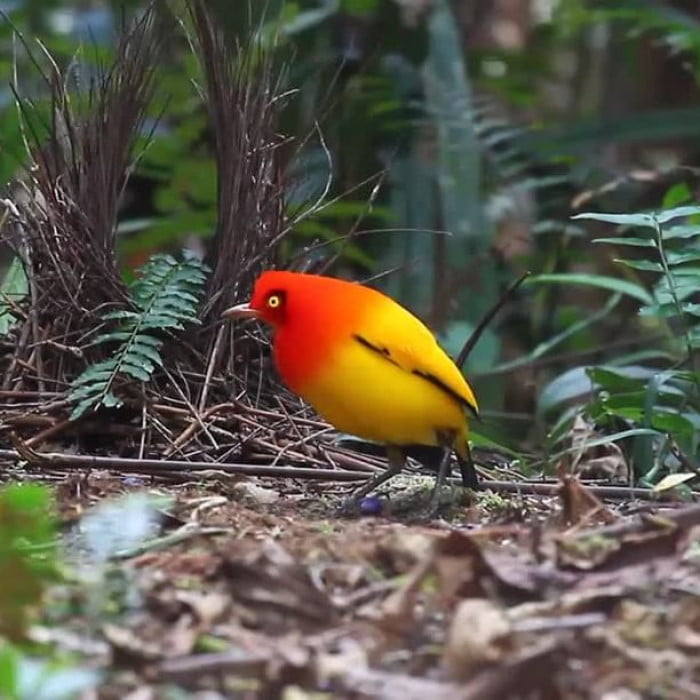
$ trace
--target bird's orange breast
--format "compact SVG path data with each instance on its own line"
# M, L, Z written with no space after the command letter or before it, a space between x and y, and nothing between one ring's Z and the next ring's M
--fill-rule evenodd
M335 366L338 354L352 338L352 329L362 324L364 316L372 311L363 293L364 288L358 287L356 295L343 288L348 282L337 288L331 284L328 288L324 285L306 290L296 290L288 297L285 323L276 330L273 347L273 353L276 366L285 383L294 391L304 397L306 388L322 374Z

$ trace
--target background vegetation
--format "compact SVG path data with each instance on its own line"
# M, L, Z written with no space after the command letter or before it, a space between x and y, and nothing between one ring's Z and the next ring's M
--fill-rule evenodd
M669 471L694 472L699 422L694 361L697 309L693 296L698 274L694 209L678 209L696 199L695 146L700 128L696 103L700 56L700 19L693 3L631 0L614 4L569 0L475 3L457 0L320 0L313 2L269 1L265 3L220 3L220 14L234 41L256 31L259 42L274 46L286 86L292 93L281 114L281 130L295 142L287 161L287 217L295 223L280 247L280 263L371 279L426 318L455 355L474 326L512 280L528 269L536 275L517 293L471 354L466 367L484 407L485 422L475 432L517 450L535 468L566 447L574 417L584 415L595 439L621 438L639 477L655 482ZM194 82L195 60L181 36L173 36L158 74L150 123L143 126L150 136L120 205L119 251L125 280L155 252L177 253L185 246L203 253L216 227L215 157L205 106ZM91 69L89 55L103 61L111 54L121 15L139 13L142 2L26 2L4 4L9 21L0 24L0 181L7 182L21 173L25 155L21 119L8 84L14 80L41 105L42 88L34 65L16 37L19 30L30 46L43 46L80 81ZM4 293L22 283L10 266ZM624 218L586 217L585 212L626 213ZM94 51L75 57L79 44L93 45ZM294 218L302 206L308 215Z
M25 442L10 432L17 425L36 432L36 424L1 420L0 435L14 439L13 470L42 461L34 446L63 434L87 452L104 424L69 434L99 408L117 430L105 450L148 456L159 436L168 442L167 456L182 455L206 415L222 440L188 452L209 459L294 460L323 465L308 452L291 454L306 438L276 442L289 412L262 410L272 429L259 431L252 405L232 430L216 410L231 406L232 353L233 332L214 327L225 302L241 296L274 242L279 265L372 281L426 318L453 356L514 279L530 272L466 361L485 419L473 429L483 467L492 446L529 477L558 471L570 525L591 516L570 494L578 487L564 476L574 470L686 495L697 480L700 433L700 299L700 207L697 203L700 53L700 9L690 0L520 0L348 0L212 2L226 34L208 33L207 16L176 0L155 2L159 17L182 22L167 34L148 22L136 23L132 41L118 41L125 20L147 16L144 0L0 0L0 233L3 237L0 330L4 410L26 399L24 420L53 409L60 417ZM40 660L52 638L31 633L43 601L46 624L75 616L97 629L99 620L138 606L134 572L118 563L138 552L174 499L152 501L145 493L101 505L82 518L70 568L57 545L63 499L44 486L25 484L0 489L0 569L10 573L0 581L0 697L70 697L101 680L67 653ZM61 286L46 284L43 309L29 308L32 281L61 278L37 262L28 277L9 226L28 180L44 196L67 194L47 207L70 237L54 237L41 216L30 222L48 260L70 239L71 282L89 292L52 326ZM40 371L30 378L39 391L7 393L13 374L30 375L42 342L55 345L51 394ZM131 152L139 154L118 203L118 270L112 263L112 208ZM181 421L171 430L153 409L165 385L180 402L158 407ZM246 422L262 435L225 442ZM97 271L86 283L81 271L102 250ZM56 580L82 591L56 600ZM222 116L243 105L246 117L231 125ZM254 159L238 167L252 133ZM485 500L505 509L518 509L492 493ZM83 186L104 175L97 198ZM246 274L225 280L230 263ZM181 352L194 372L171 360ZM66 491L84 488L66 479ZM103 162L118 166L103 174Z

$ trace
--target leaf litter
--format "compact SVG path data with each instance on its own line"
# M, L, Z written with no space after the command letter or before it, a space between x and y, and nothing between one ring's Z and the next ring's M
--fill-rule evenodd
M700 687L700 506L648 506L642 514L622 517L613 503L605 506L609 515L591 526L582 510L580 526L572 526L566 490L587 488L578 482L562 481L560 499L520 495L518 507L493 509L487 493L463 508L461 521L414 523L379 517L339 519L306 508L297 491L268 480L255 488L275 491L279 497L256 505L241 488L223 495L219 484L205 482L176 488L131 488L121 479L96 473L60 492L59 513L64 513L68 576L50 589L29 637L78 656L81 668L102 673L101 682L89 697L169 697L174 688L221 698L312 697L404 698L635 697L693 697ZM306 497L334 499L316 487ZM105 493L109 500L84 507ZM525 520L514 515L524 509L530 514Z

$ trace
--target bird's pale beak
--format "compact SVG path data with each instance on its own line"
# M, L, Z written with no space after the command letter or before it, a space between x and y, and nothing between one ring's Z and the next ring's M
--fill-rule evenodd
M222 314L223 317L234 320L235 319L254 318L258 318L258 312L247 303L243 303L226 309Z

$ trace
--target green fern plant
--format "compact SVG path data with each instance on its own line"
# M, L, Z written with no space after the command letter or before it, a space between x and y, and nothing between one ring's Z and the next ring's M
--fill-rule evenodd
M160 352L164 340L158 335L167 330L182 330L187 323L197 323L197 308L208 268L192 254L186 254L181 262L169 255L156 254L141 268L139 277L129 286L133 309L112 311L104 314L102 320L118 322L114 329L97 337L92 344L113 343L119 344L109 357L89 367L75 379L71 387L70 398L75 405L70 418L75 419L100 406L117 407L124 403L114 392L114 384L118 376L148 382L156 368L164 363Z
M551 434L552 444L565 436L574 414L582 410L580 399L585 401L585 412L599 424L610 423L622 428L617 436L633 437L631 451L636 471L643 483L655 483L663 471L694 470L693 463L700 446L700 375L695 358L700 345L700 305L694 297L700 288L700 205L682 203L690 193L668 192L663 210L643 213L615 214L587 212L577 215L575 219L596 221L618 226L620 236L596 238L594 242L638 253L615 258L615 262L632 271L627 279L580 273L537 276L534 283L580 284L602 288L614 292L613 302L625 294L639 302L640 330L645 326L660 339L651 346L625 355L612 356L605 364L571 368L553 380L540 395L541 413L560 405L566 407ZM646 284L641 281L640 273L650 281Z

